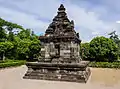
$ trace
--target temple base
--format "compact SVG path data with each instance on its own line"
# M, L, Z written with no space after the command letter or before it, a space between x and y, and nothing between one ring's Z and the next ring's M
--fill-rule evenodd
M73 63L62 63L64 64L58 63L40 63L42 62L34 63L30 63L30 62L26 64L28 68L28 70L24 77L22 78L27 79L33 79L48 80L60 81L64 81L75 82L86 83L91 73L90 69L87 67L88 63L89 62L83 62L75 64Z

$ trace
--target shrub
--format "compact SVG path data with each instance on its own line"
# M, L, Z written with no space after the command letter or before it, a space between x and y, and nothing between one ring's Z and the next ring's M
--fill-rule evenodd
M106 38L102 36L103 37L95 37L90 43L90 48L89 53L90 51L90 56L91 60L97 61L112 62L117 60L118 58L118 49L117 45L113 42L114 41L108 38Z
M89 60L90 59L90 55L89 51L90 47L89 43L82 43L81 46L81 52L80 50L83 61L84 60Z
M120 68L120 62L91 62L89 65L90 67L103 68Z
M0 68L11 67L17 66L24 65L26 61L20 60L5 60L7 61L2 61L4 62L0 63Z

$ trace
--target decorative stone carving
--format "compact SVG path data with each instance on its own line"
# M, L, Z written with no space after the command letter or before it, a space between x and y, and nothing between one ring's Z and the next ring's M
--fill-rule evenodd
M80 45L81 41L79 38L79 34L75 32L74 28L74 24L73 20L71 21L67 18L67 14L66 14L64 6L63 7L62 3L58 9L58 13L53 20L54 21L50 24L45 32L45 36L40 36L39 39L41 43L41 61L39 58L39 61L34 63L29 62L27 63L26 64L28 68L28 70L24 77L26 79L32 79L51 80L66 81L75 82L87 82L88 79L90 75L90 70L91 69L87 68L89 62L82 61L81 58L79 51L80 51Z

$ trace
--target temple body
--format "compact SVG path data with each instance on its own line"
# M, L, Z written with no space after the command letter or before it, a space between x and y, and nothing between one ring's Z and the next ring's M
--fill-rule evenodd
M41 50L41 56L45 62L46 61L63 63L69 63L74 62L76 63L80 61L80 59L81 61L79 52L80 50L80 44L81 40L79 38L79 34L75 32L74 27L74 23L73 21L69 21L65 12L65 9L63 5L61 5L59 9L58 7L58 13L53 20L53 22L51 23L46 31L45 36L40 36L39 38L41 42L42 47Z
M37 79L54 80L65 81L82 82L86 82L88 79L90 74L90 70L87 66L89 62L86 62L82 61L80 54L80 45L81 41L79 38L79 33L76 33L74 29L74 22L69 20L66 14L64 6L61 4L58 10L57 14L50 25L48 27L46 31L44 36L40 36L39 38L41 45L41 58L39 58L37 63L29 63L25 64L28 66L28 71L25 75L24 78L33 79Z

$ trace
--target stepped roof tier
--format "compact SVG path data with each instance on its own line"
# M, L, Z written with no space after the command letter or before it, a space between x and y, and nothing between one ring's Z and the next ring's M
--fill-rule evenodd
M62 3L58 9L57 15L54 17L52 23L51 22L45 32L45 36L40 36L39 38L40 40L45 42L58 41L58 40L61 41L68 41L75 40L75 42L80 43L81 41L79 38L79 33L76 33L74 29L74 21L73 20L71 21L69 20L65 11L66 10L63 5Z
M63 4L62 3L58 9L57 15L54 17L52 23L51 22L47 29L44 36L40 36L39 38L41 45L40 55L38 55L38 62L27 62L26 65L28 67L28 71L27 72L23 78L26 79L32 79L49 80L60 81L79 82L86 83L91 73L90 68L87 67L89 63L90 62L84 61L83 62L80 53L80 44L81 40L79 38L79 33L76 33L74 29L74 22L69 20L65 11Z

